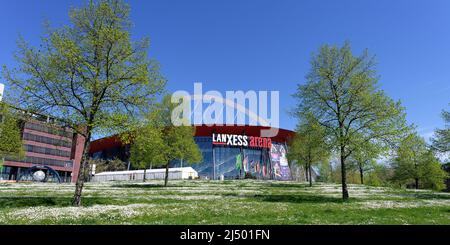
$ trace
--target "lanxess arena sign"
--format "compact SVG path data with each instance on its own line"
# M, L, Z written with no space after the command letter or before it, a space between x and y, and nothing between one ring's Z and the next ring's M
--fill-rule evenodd
M272 143L270 138L251 136L244 135L226 134L213 134L212 137L212 142L214 145L233 146L253 147L254 148L265 148L269 149L272 147Z

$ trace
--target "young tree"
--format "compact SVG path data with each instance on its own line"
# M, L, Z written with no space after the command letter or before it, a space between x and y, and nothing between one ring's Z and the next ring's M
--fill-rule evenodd
M190 164L202 161L202 155L197 145L194 140L193 136L195 135L195 128L192 126L171 126L165 130L164 137L167 143L167 158L168 156L167 162L165 166L166 167L165 182L165 186L167 186L169 173L169 164L171 161L183 159L183 163Z
M347 42L342 48L325 45L321 47L319 53L313 56L311 62L311 69L306 78L306 83L298 86L298 90L294 96L299 102L294 114L301 119L307 114L312 113L319 123L326 131L327 137L333 144L340 160L342 195L344 200L349 198L347 187L346 174L346 161L354 151L355 139L364 142L368 141L382 145L395 139L406 127L404 110L399 102L395 102L391 99L381 90L376 87L378 81L373 60L366 51L362 55L355 57L351 51L350 46Z
M442 188L444 179L447 174L441 168L439 161L427 147L424 139L415 133L414 133L407 136L400 144L393 162L394 175L393 177L394 181L400 184L408 184L413 182L416 189L419 189L421 185L425 187L438 188Z
M21 132L18 120L18 116L11 112L11 110L7 104L0 102L0 171L5 158L6 157L20 157L24 155L23 142L22 144Z
M423 188L438 190L443 190L445 187L445 180L449 177L447 172L442 168L442 165L439 160L434 154L433 151L429 150L423 156L423 165L420 166L419 171L419 175L421 178Z
M354 149L353 153L350 157L350 161L354 164L354 166L357 170L360 176L360 183L364 185L364 172L374 169L376 165L376 160L379 156L383 150L376 144L374 144L370 141L366 141L362 140L359 142L355 139L356 144L352 148Z
M296 136L291 144L290 149L288 153L288 157L290 160L302 165L303 165L306 172L307 178L309 181L309 185L312 186L312 182L311 169L313 164L317 164L325 160L329 156L329 152L326 146L325 141L325 132L315 119L310 116L307 120L298 126L296 132Z
M329 159L325 159L327 160L320 161L318 165L317 166L319 174L318 179L318 181L323 182L333 182L333 170L331 162L330 163Z
M435 138L431 141L433 141L433 147L439 151L443 153L447 153L450 152L450 111L445 111L445 109L442 113L442 118L444 119L445 125L444 129L437 129L435 132Z
M88 163L88 155L91 137L93 133L117 133L125 131L146 111L156 95L163 90L166 81L161 77L157 63L148 59L147 51L149 43L147 39L132 42L130 31L132 25L129 17L130 7L121 0L99 0L90 2L86 7L71 9L70 14L71 25L56 29L49 28L39 49L31 47L23 40L18 42L19 50L17 56L19 67L12 70L4 67L3 74L13 88L17 89L17 103L25 106L27 110L36 111L65 119L68 126L84 137L83 155L72 204L78 207L81 203L81 196Z
M132 144L132 159L138 162L132 164L137 164L143 166L147 164L163 165L166 169L164 186L167 186L169 174L169 165L171 161L183 159L184 163L189 164L201 161L202 155L198 147L193 138L195 131L195 127L191 126L174 126L172 122L172 112L177 104L171 102L171 96L164 96L162 103L158 104L153 112L150 113L149 119L143 127L135 130L134 132L138 132Z
M393 170L388 166L383 164L375 163L374 162L373 167L369 172L368 170L364 181L364 183L368 185L375 186L385 186L389 185L390 181L392 178Z
M156 110L149 114L148 119L137 131L132 142L130 150L130 161L134 168L143 168L144 170L143 183L146 179L146 170L151 167L160 165L167 162L167 157L166 152L168 151L167 147L168 147L164 140L162 129L161 125L159 125L154 121L157 120L156 115L160 111Z

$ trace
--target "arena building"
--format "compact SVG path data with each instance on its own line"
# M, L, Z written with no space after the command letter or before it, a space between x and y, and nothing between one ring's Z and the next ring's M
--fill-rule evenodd
M240 125L236 126L222 126L196 125L194 139L202 153L203 157L201 162L189 165L197 171L200 178L211 179L227 179L246 178L288 180L292 179L291 172L286 155L288 148L288 142L294 137L294 132L286 129L279 129L276 136L268 138L260 137L262 129L267 129L266 127L258 126ZM129 145L122 144L117 136L113 136L93 141L90 148L90 154L92 158L108 160L115 158L120 159L127 163L129 159ZM183 167L183 159L171 163L170 168Z

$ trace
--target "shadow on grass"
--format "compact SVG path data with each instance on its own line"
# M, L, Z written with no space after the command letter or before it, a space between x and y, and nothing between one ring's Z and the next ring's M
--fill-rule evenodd
M450 195L435 194L431 193L416 193L409 195L412 197L420 199L439 199L450 200Z
M282 188L309 188L309 184L297 184L281 183L270 183L269 187Z
M161 184L114 184L116 185L112 185L112 187L119 188L165 188L182 187L191 187L193 186L175 185L168 184L168 186L165 186Z
M72 197L0 197L0 209L9 207L13 208L20 207L26 207L45 206L62 207L71 206ZM82 197L82 206L104 205L109 204L116 204L119 202L116 200L112 200L111 198L89 197Z
M338 197L330 197L315 195L257 195L253 198L263 201L268 202L280 202L301 203L338 203L349 202L347 201L343 201L343 199Z
M339 197L331 197L316 195L281 195L273 194L275 195L266 194L268 195L263 194L263 195L259 194L255 195L246 195L230 193L226 193L228 194L223 194L224 197L229 196L243 197L265 202L278 202L301 203L340 203L347 202L355 200L351 200L343 201L343 199Z

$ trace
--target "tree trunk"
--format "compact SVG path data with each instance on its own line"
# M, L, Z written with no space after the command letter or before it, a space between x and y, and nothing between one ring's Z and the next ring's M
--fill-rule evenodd
M167 187L169 174L169 163L166 164L165 180L164 186Z
M340 154L341 168L341 172L342 190L342 194L343 200L348 200L349 197L348 192L346 180L346 173L345 160L344 153L345 155L345 150L343 145L341 145L340 148Z
M330 169L329 179L330 177L329 182L334 182L334 175L332 163L330 161L329 165Z
M146 180L146 168L144 168L143 182L147 181Z
M414 165L416 174L418 171L418 166L417 162L415 158L415 152L413 152L414 156L414 160L413 158L415 164ZM415 181L415 189L419 189L419 180L416 176Z
M312 187L312 181L311 168L311 164L308 165L309 177L309 186Z
M306 181L309 181L308 172L308 168L306 164L305 167L305 175Z
M364 182L363 169L360 165L359 169L360 175L360 180L361 184L364 184Z
M85 140L82 159L81 160L80 169L78 173L78 179L77 177L75 192L72 201L72 206L80 206L81 204L81 200L82 190L83 188L86 175L87 166L89 154L90 140L90 133L89 131Z

